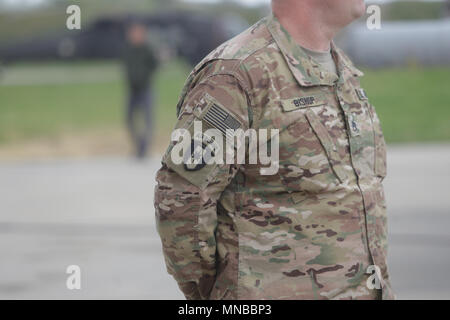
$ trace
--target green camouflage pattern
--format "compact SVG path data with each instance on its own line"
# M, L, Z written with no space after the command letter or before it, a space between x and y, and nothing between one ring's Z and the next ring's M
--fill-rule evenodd
M244 129L279 129L280 160L278 173L274 175L260 175L261 164L220 164L208 165L196 171L188 171L170 161L170 153L175 143L170 144L157 175L155 194L156 219L168 271L175 278L187 299L394 299L387 268L387 229L386 204L382 182L386 174L386 146L378 116L358 82L362 74L332 42L332 50L339 76L327 73L297 45L274 16L270 15L216 49L195 67L188 78L177 106L177 128L191 129L194 120L202 121L203 110L213 101L233 115ZM380 267L382 289L368 289L366 269L370 264Z

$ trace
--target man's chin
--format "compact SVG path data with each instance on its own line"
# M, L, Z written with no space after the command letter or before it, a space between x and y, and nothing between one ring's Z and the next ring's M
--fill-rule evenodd
M355 6L353 14L354 18L357 19L361 17L365 14L366 10L366 6L364 1L362 0L360 0L358 4Z

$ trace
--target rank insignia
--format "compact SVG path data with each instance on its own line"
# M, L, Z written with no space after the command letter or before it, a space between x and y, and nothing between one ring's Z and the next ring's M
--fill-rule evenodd
M366 93L364 89L360 88L359 88L355 90L357 91L356 92L360 100L368 100L367 94Z

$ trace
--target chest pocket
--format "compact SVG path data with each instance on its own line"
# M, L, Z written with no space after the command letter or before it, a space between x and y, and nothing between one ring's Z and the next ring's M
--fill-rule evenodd
M352 155L356 162L360 172L371 176L375 175L383 180L386 175L386 145L381 126L380 121L377 115L374 107L370 103L364 90L357 86L354 90L348 90L354 94L351 95L352 103L348 104L349 109L347 113L348 125L351 140L350 144L353 146Z
M336 106L329 104L323 96L316 95L281 101L282 112L280 116L285 127L280 131L280 167L279 172L282 183L291 191L300 191L314 193L319 193L334 189L338 185L347 179L347 175L342 165L342 160L339 154L339 147L332 135L338 133L345 136L345 125L343 119ZM329 130L325 124L327 122L331 123L333 130Z
M387 155L386 144L385 139L383 134L380 120L373 105L367 102L367 107L371 116L372 121L373 125L375 145L375 159L374 170L375 174L383 180L387 173Z

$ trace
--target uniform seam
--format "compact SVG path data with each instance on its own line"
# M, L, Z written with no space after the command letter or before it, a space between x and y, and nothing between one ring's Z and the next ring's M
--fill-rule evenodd
M238 301L241 297L240 292L241 287L240 284L241 278L240 274L241 258L240 246L241 240L241 236L240 234L238 221L240 216L242 216L241 197L241 195L240 190L236 191L235 189L234 193L235 201L234 200L236 215L235 213L235 217L236 221L235 222L237 238L238 246L237 255L238 253L236 276L237 281L236 282L236 297Z
M256 54L263 50L267 49L268 46L274 43L275 43L275 41L271 35L271 39L268 39L265 44L251 52L251 53L247 55L241 59L239 59L241 62L242 63L244 62Z

